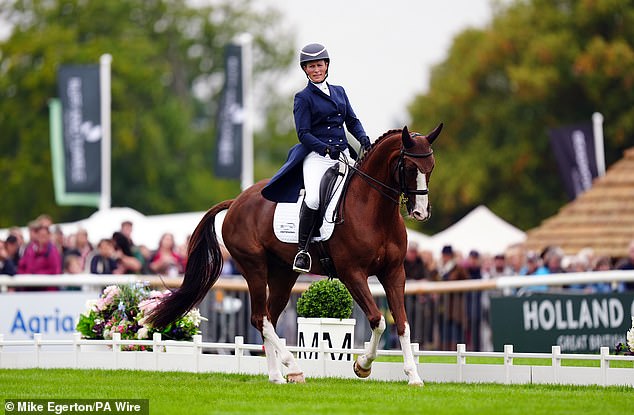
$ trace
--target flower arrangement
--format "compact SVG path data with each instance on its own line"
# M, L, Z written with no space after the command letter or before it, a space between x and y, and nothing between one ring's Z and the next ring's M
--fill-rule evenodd
M87 301L87 310L80 315L76 329L85 339L112 339L113 333L120 333L122 339L137 339L142 340L151 338L154 333L161 333L163 339L176 340L191 340L193 336L200 333L199 327L201 320L206 320L200 314L198 309L194 308L182 317L160 330L153 327L145 321L147 314L157 306L161 300L169 291L163 292L151 290L145 285L138 284L134 285L112 285L105 288L99 299ZM128 346L125 350L149 350L144 346Z
M621 343L617 344L615 351L618 354L622 353L626 355L634 355L634 316L632 316L632 327L628 331L626 335L626 344Z
M323 279L312 283L306 291L299 298L297 304L297 310L298 316L303 317L332 318L345 319L351 316L353 308L353 300L351 295L345 286L339 280Z

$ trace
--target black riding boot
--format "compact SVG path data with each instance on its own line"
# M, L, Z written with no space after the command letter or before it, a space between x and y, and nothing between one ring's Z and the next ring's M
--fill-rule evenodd
M310 209L305 203L302 203L300 214L298 230L298 252L295 257L293 265L293 270L297 272L308 273L310 270L312 261L308 249L310 241L318 214L317 210Z

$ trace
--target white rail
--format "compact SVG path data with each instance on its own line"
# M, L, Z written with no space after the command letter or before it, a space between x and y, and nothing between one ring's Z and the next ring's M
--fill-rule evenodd
M435 292L502 290L507 292L514 288L537 286L561 287L566 285L620 282L634 282L634 270L612 270L606 271L556 274L533 276L504 276L487 280L479 279L455 281L419 281L407 280L405 290L405 294L415 294ZM97 287L114 284L147 283L152 286L161 287L179 287L182 281L182 277L162 277L155 275L123 275L63 274L61 275L20 275L12 276L0 275L0 291L5 292L11 287L64 286ZM220 276L213 289L241 291L249 291L246 282L240 275ZM315 278L309 277L302 277L293 288L293 292L303 292ZM383 288L373 276L369 279L371 292L375 296L385 296Z
M38 333L30 340L6 340L0 334L0 369L40 368L113 369L134 369L138 370L235 373L256 374L263 375L267 373L267 364L262 352L262 344L245 344L242 337L235 337L235 343L212 343L202 342L202 336L195 336L192 342L163 341L160 334L155 334L152 340L122 340L118 332L112 340L83 340L77 332L71 340L46 340ZM412 344L412 350L418 362L418 369L424 381L439 382L524 384L617 385L626 385L634 388L634 356L610 355L608 347L602 347L600 354L562 354L559 346L552 346L552 353L514 353L512 344L505 346L503 352L467 352L464 344L459 344L456 351L420 351L418 344ZM328 348L327 342L322 342L319 347L288 347L292 352L316 358L298 360L307 377L326 377L355 378L352 368L353 355L363 353L361 349ZM386 381L407 381L401 362L378 362L373 363L370 379ZM517 358L548 359L553 363L549 366L529 365L516 365L512 362ZM598 367L562 366L564 360L587 360L600 362ZM420 358L441 356L455 358L455 363L423 363ZM468 363L466 358L483 358L502 358L503 364L488 364ZM151 347L152 351L124 351L121 347L133 345ZM378 356L391 356L402 355L398 350L378 350ZM627 361L627 368L614 368L609 366L612 361Z

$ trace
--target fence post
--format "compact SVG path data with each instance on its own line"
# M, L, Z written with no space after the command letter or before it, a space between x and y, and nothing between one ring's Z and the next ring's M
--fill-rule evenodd
M319 343L319 359L321 359L321 377L325 377L327 372L326 370L327 360L331 360L326 358L326 350L329 348L327 340L321 340Z
M511 369L513 365L513 345L504 345L504 356L505 378L505 384L510 384L511 382Z
M242 336L236 336L234 341L235 343L235 349L234 353L236 361L236 369L237 367L236 373L241 373L241 362L243 353L244 337Z
M74 367L77 368L79 367L79 360L80 346L79 342L81 339L81 333L75 332L73 334L73 341L74 361Z
M36 357L36 367L39 368L40 366L40 359L41 345L42 335L41 333L33 334L35 347Z
M464 367L466 364L466 357L463 355L466 351L466 345L464 344L457 344L457 360L458 378L458 382L463 382L463 373Z
M552 363L553 379L553 383L559 383L559 375L561 364L561 347L559 346L552 346Z
M4 366L3 362L4 344L4 334L1 334L0 332L0 368L3 368Z
M194 335L193 337L193 341L195 366L196 373L200 373L200 358L202 354L202 335Z
M601 385L606 387L607 383L607 373L610 365L608 359L607 361L607 357L609 354L609 347L600 347L600 355L601 359L600 359L601 381Z
M153 353L154 361L154 366L155 370L159 370L159 354L162 350L160 346L161 341L162 337L161 333L153 333L152 339L153 343L152 349Z
M121 333L113 333L113 337L112 339L113 345L114 365L114 369L119 369L119 355L121 352L121 346L119 343L121 340Z

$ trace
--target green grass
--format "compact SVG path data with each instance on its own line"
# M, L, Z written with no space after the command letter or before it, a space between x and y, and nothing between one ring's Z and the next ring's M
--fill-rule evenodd
M583 387L573 386L428 383L424 388L408 387L405 382L386 382L340 379L308 379L306 384L273 385L263 376L132 371L53 369L34 369L16 370L2 369L0 373L0 389L3 399L19 398L46 399L150 399L150 414L277 414L435 414L505 414L530 415L553 414L614 414L626 411L634 393L630 387Z
M513 365L552 366L552 360L547 358L514 358ZM562 359L562 366L591 367L600 367L600 361L588 360ZM504 364L503 358L477 357L466 357L467 364ZM448 356L424 356L420 359L422 363L443 363L456 364L456 358ZM634 362L630 361L610 361L610 368L634 368ZM379 356L376 361L389 362L403 362L402 356Z

